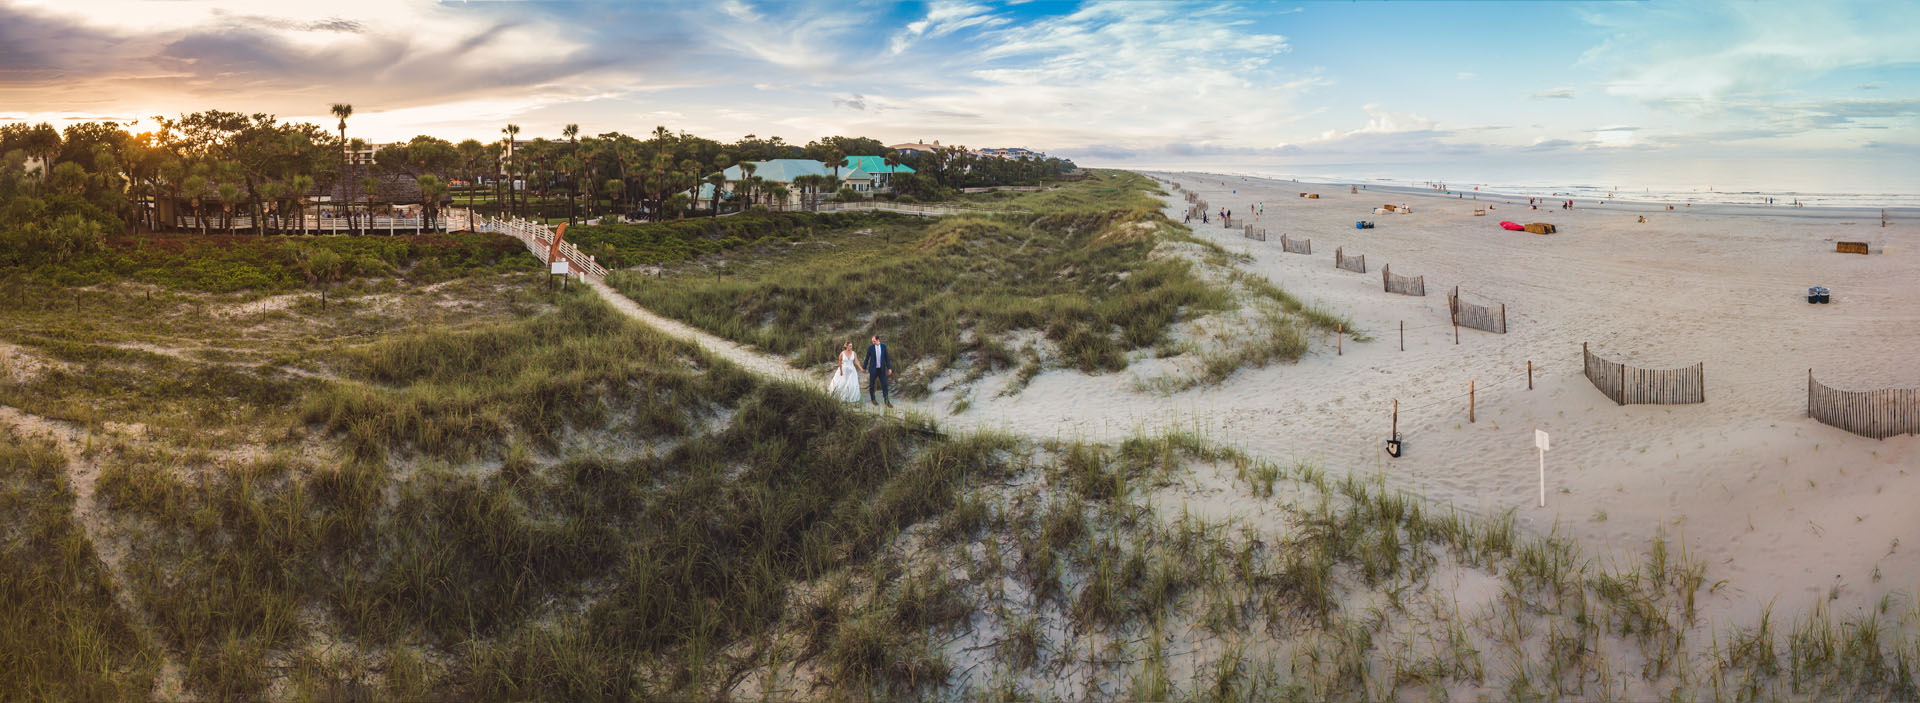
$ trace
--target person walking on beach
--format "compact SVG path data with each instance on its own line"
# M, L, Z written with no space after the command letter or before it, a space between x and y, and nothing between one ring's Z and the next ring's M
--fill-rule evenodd
M885 401L885 406L891 409L889 380L892 372L891 356L877 333L871 337L871 343L866 352L864 366L870 377L868 392L870 403L877 404L875 397L876 390Z
M858 379L858 375L862 370L857 362L857 355L852 341L848 341L839 355L837 368L828 388L831 397L844 402L857 403L860 391Z

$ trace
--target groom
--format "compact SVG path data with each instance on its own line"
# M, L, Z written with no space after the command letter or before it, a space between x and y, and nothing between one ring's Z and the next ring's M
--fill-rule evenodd
M865 366L870 375L869 392L869 403L875 403L874 394L877 390L886 401L886 407L891 408L889 378L892 372L891 357L885 345L881 341L879 334L874 334L871 339L871 345L866 349Z

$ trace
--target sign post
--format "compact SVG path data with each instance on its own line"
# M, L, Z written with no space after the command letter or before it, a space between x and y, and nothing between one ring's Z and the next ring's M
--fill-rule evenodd
M1546 432L1536 429L1535 434L1535 442L1539 455L1539 507L1545 507L1544 459L1544 454L1549 448L1549 436Z

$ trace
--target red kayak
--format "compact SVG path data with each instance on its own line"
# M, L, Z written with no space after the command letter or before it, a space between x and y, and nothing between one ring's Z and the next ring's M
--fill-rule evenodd
M1499 224L1500 226L1507 230L1514 231L1524 231L1524 226L1510 221L1504 221Z

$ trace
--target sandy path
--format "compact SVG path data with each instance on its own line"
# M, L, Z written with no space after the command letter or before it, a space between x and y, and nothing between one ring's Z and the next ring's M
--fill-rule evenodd
M647 310L601 281L588 277L585 281L618 312L678 339L695 344L762 377L795 384L825 388L826 378L795 368L784 358L760 352ZM929 405L904 399L894 401L893 410L934 417L935 413ZM878 411L883 409L865 402L859 407ZM973 423L957 423L965 427Z

